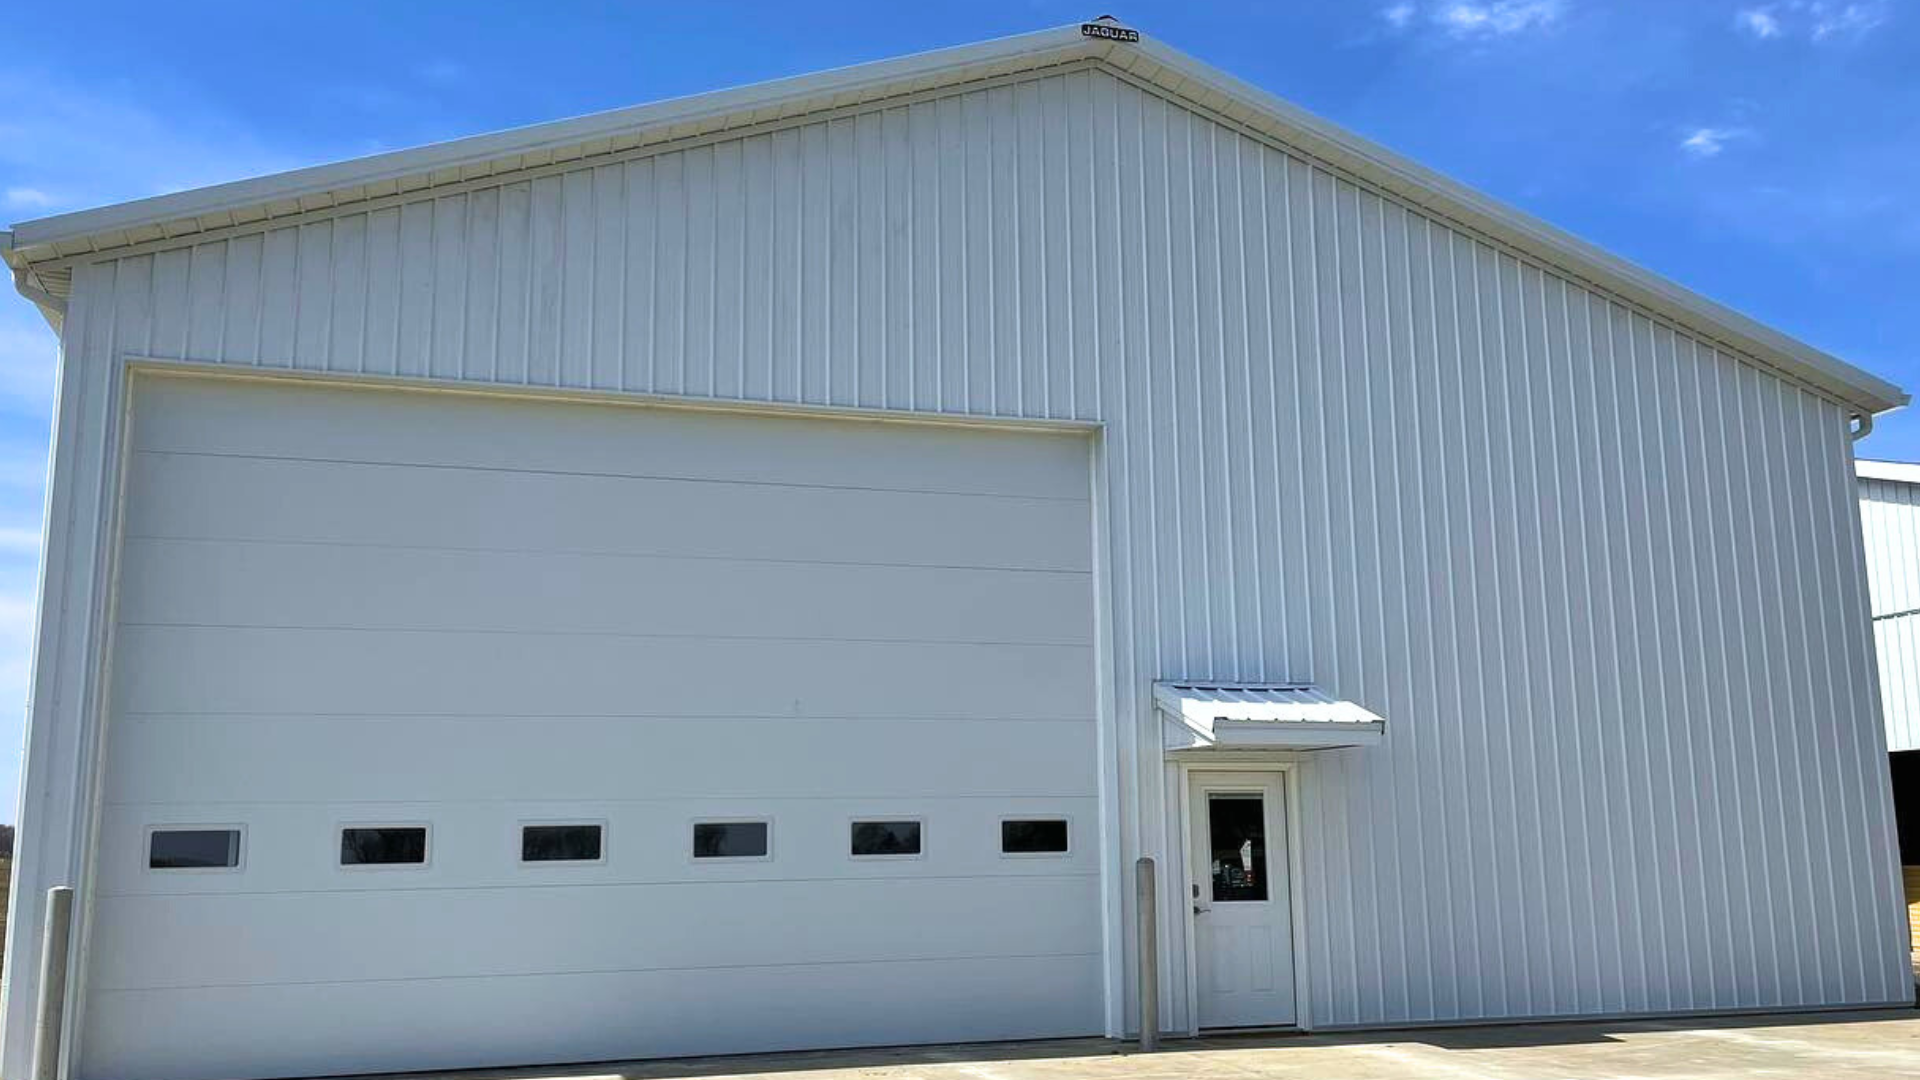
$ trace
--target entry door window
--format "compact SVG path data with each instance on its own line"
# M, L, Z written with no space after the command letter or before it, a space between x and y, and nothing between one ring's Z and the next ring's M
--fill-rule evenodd
M1260 794L1210 794L1208 798L1208 814L1212 900L1217 903L1256 902L1269 900L1264 801Z

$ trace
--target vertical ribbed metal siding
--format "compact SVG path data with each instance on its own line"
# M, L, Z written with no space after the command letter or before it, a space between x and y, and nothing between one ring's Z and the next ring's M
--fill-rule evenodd
M1390 718L1385 748L1317 754L1301 774L1311 1019L1319 1025L1891 1001L1910 994L1882 770L1845 411L1552 273L1104 72L1077 72L83 268L70 333L78 363L103 371L122 354L259 366L995 416L1102 420L1124 867L1140 850L1169 860L1179 828L1148 689L1160 677L1315 681ZM1168 1022L1186 1026L1184 922L1165 928Z
M1878 651L1881 694L1889 751L1920 750L1920 485L1887 479L1861 479L1858 486L1874 632Z

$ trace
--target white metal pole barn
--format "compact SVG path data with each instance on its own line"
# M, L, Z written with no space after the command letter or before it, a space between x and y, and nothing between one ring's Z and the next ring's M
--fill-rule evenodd
M62 336L55 449L7 968L3 1074L30 1072L46 890L76 890L60 1073L85 1080L213 1080L875 1044L1128 1033L1135 1014L1134 860L1155 860L1160 1024L1165 1033L1811 1008L1911 1001L1849 432L1908 399L1899 389L1513 211L1118 24L1103 21L21 223L4 258Z
M1869 460L1856 461L1872 622L1876 645L1903 884L1907 903L1910 940L1915 950L1916 982L1920 984L1920 464Z

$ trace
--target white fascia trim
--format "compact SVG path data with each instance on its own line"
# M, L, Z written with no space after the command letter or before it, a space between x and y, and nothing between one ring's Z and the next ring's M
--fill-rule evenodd
M1856 476L1861 479L1878 480L1920 484L1920 463L1914 463L1864 459L1858 459L1855 463Z
M1378 745L1384 741L1384 724L1356 724L1241 722L1228 721L1215 723L1216 745L1222 749L1247 748L1276 749L1296 748L1305 749L1327 749Z

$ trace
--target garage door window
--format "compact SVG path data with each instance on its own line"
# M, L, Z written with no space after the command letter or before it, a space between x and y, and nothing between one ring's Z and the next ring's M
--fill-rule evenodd
M763 820L697 821L693 826L693 857L701 861L736 859L764 860L770 857L770 822Z
M915 819L900 820L856 820L851 825L851 855L858 858L907 858L919 856L922 852L922 822Z
M149 868L156 870L221 870L239 868L241 853L241 830L236 828L156 828L149 833Z
M596 823L556 823L523 826L521 832L521 860L530 863L595 863L603 861L603 825Z
M341 829L340 860L341 866L393 866L424 865L427 860L427 828L423 826L352 826Z
M1069 831L1067 819L1062 818L1006 819L1001 822L1001 850L1004 855L1015 856L1067 855L1069 848Z

